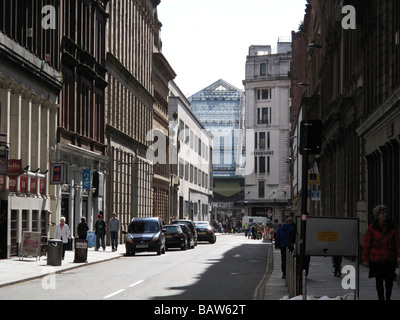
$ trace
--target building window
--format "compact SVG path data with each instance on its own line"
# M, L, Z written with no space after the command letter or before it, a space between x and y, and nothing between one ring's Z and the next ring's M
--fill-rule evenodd
M259 147L260 149L264 149L266 146L266 137L265 132L261 132L259 133L260 137L260 143Z
M267 174L270 174L270 157L267 157L266 159L267 163L266 165L267 169L266 167Z
M265 165L266 163L265 159L266 161L265 157L259 157L259 173L261 173L261 174L266 172L266 168Z
M267 132L267 149L271 148L270 147L270 132Z
M264 88L266 89L258 89L257 92L257 100L268 100L272 99L272 89L268 89Z
M264 108L258 108L257 111L258 124L268 124L269 122L269 116L268 118L269 110L267 110L271 108L266 107Z
M185 134L184 131L185 126L182 120L179 120L179 138L181 142L184 142L185 141L184 134Z
M179 159L179 177L182 178L184 177L184 172L185 168L184 161L181 159Z
M267 67L266 63L261 63L260 66L260 75L266 75L266 70L267 69L266 65Z
M258 184L258 197L261 198L265 198L265 182L263 181L259 181Z

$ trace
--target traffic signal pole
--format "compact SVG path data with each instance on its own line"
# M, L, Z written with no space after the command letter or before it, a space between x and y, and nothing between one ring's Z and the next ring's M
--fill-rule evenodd
M305 271L306 255L305 256L306 240L307 208L308 182L308 159L310 154L319 154L320 152L322 141L322 120L305 120L301 122L300 129L300 153L302 156L302 182L301 191L302 189L301 198L301 222L300 237L298 245L300 246L299 258L299 262L297 266L297 294L301 294L305 288L303 288L303 273ZM306 274L304 277L304 283L306 280ZM306 299L305 293L302 299Z
M307 211L307 204L308 182L307 178L308 166L308 150L304 150L302 154L302 186L301 209L301 214L300 245L300 254L298 268L297 276L298 280L298 294L301 294L303 290L303 272L305 268L304 263L305 265L305 255L306 233ZM303 300L307 297L303 296Z

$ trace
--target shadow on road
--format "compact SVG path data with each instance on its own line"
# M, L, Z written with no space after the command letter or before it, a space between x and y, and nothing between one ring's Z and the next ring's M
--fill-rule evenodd
M226 253L221 259L208 259L205 263L210 265L208 269L204 273L197 277L198 281L194 284L189 286L184 286L170 287L169 290L178 292L169 296L154 297L155 300L252 300L256 288L262 280L267 268L268 256L268 250L272 250L271 243L261 243L258 241L255 243L247 243L234 248ZM209 250L213 250L212 245Z

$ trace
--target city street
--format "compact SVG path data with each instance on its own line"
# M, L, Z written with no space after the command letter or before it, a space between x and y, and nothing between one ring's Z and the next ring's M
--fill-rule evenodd
M177 249L171 249L164 255L158 256L152 253L141 253L131 257L122 257L118 259L60 273L40 279L4 287L0 292L0 299L83 300L114 300L152 300L156 299L165 300L245 300L262 299L263 292L270 270L267 263L272 257L272 248L271 244L256 240L247 239L242 233L234 235L219 235L215 244L199 243L195 249L184 251Z

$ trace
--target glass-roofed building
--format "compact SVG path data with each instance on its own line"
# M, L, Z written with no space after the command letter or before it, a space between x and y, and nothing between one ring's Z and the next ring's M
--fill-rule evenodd
M191 111L207 130L211 132L214 138L213 143L212 161L213 165L214 189L214 207L219 207L228 211L233 209L235 201L243 199L244 179L241 169L244 165L244 93L240 90L222 79L220 79L187 99L191 102Z

